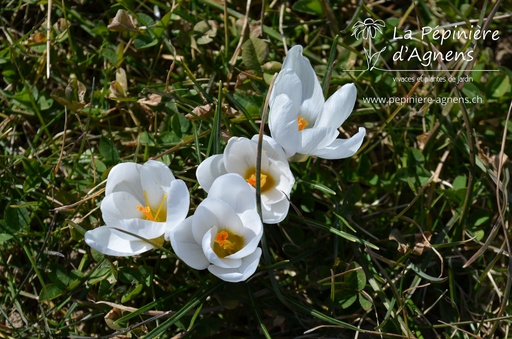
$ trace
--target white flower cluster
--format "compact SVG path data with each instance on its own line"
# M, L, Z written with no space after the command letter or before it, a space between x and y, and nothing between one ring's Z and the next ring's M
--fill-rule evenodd
M100 206L106 225L86 232L85 240L88 245L103 254L117 256L130 256L140 254L170 241L175 254L190 267L200 270L207 269L222 280L233 282L246 281L257 269L262 251L258 246L263 233L263 223L274 224L284 221L289 209L289 197L295 181L288 163L290 157L302 158L311 155L329 159L337 159L351 156L359 149L365 134L364 128L360 128L358 133L348 140L336 139L339 133L337 129L350 114L356 99L355 85L345 85L324 102L320 84L308 59L302 56L302 46L295 46L290 50L276 79L270 100L269 125L272 137L263 136L261 164L259 176L262 216L258 214L256 206L256 193L257 175L256 170L258 135L252 138L232 137L228 142L223 154L213 155L205 160L198 166L196 174L198 183L209 194L198 206L193 215L187 217L190 199L188 189L183 181L175 178L171 170L163 163L151 160L142 165L133 163L124 163L114 166L108 175L106 187L106 195Z

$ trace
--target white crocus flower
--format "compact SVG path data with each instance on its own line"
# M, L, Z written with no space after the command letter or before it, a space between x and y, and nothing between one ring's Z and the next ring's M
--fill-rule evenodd
M352 112L356 100L357 92L356 87L352 84L345 84L325 102L319 81L308 59L302 55L302 46L297 45L290 49L284 61L282 68L275 81L270 99L269 126L271 134L275 141L281 145L288 157L300 158L309 155L317 156L326 159L337 159L349 157L356 153L362 143L365 133L365 128L360 127L358 133L348 139L337 139L339 133L338 128Z
M166 237L170 238L175 254L189 266L199 270L208 268L210 272L224 281L233 282L245 281L255 272L262 252L258 245L263 233L263 225L256 209L256 202L254 192L242 177L237 174L230 173L217 178L210 188L208 197L200 203L194 214L186 219L170 231Z
M188 212L190 199L188 190L184 182L175 178L170 169L161 162L150 160L143 165L132 163L124 163L113 166L107 178L106 195L100 206L105 225L86 232L84 237L87 244L94 249L106 255L119 256L130 256L142 253L155 248L145 239L162 246L165 233L186 218Z
M290 169L287 157L282 148L271 137L265 136L263 138L261 163L260 184L262 215L263 222L273 224L281 222L287 215L289 208L289 196L295 181ZM250 140L243 137L234 137L230 138L223 154L215 155L204 160L199 166L196 172L196 176L201 187L208 192L215 179L226 173L236 173L242 176L251 187L254 195L256 184L256 170L258 135L256 135Z

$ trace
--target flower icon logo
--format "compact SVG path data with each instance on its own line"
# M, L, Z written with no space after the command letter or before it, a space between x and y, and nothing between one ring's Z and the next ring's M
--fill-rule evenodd
M361 37L365 40L371 38L375 38L377 31L381 34L383 33L381 29L385 27L384 21L380 20L375 20L371 18L368 18L363 21L359 21L355 24L353 28L354 30L352 36L355 36L358 41Z
M363 21L358 21L353 27L353 31L352 36L359 40L361 37L369 42L369 49L364 48L366 58L368 67L367 70L371 71L375 66L378 60L380 55L385 49L385 47L379 51L372 54L372 39L376 37L377 31L381 34L383 33L382 29L386 26L383 20L375 20L371 18L368 18Z

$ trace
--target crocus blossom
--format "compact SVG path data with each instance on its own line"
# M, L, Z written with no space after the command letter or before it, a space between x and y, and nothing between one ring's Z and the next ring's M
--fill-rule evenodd
M348 139L338 139L339 132L338 128L352 112L356 100L357 92L356 87L352 84L345 84L325 102L319 81L308 59L302 55L302 46L297 45L290 49L285 59L281 70L276 78L270 99L269 124L272 138L282 147L288 157L301 158L301 155L312 155L327 159L337 159L349 157L356 153L362 143L366 130L360 126L358 133Z
M211 186L207 198L199 204L194 214L186 219L170 231L166 237L170 239L175 254L189 266L197 270L207 269L216 276L225 281L232 282L244 281L254 273L258 265L262 250L257 246L263 234L263 225L256 209L256 202L253 190L239 174L229 173L217 178Z
M290 169L287 157L282 148L271 137L265 136L263 138L261 163L260 184L262 207L262 218L265 223L274 224L281 222L287 215L289 208L289 196L295 181ZM226 173L236 173L242 176L252 189L252 195L255 195L256 179L256 168L258 135L255 135L251 140L243 137L234 137L230 138L223 154L211 156L203 161L199 166L196 172L196 176L201 187L208 192L215 179Z
M151 160L142 165L130 162L116 165L111 170L107 178L106 189L106 195L100 206L105 225L86 232L84 237L87 244L103 254L117 256L130 256L139 254L155 248L148 240L159 245L163 245L164 233L186 218L188 212L190 199L188 189L183 181L175 178L171 170L161 162Z

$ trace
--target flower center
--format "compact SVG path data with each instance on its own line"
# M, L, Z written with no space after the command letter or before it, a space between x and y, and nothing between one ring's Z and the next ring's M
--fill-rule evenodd
M298 130L301 131L307 127L308 125L308 121L303 118L304 117L298 116L297 121L298 119Z
M155 208L151 208L149 204L149 199L148 199L146 191L144 191L145 200L146 206L138 205L137 209L144 214L144 219L157 222L165 222L167 218L166 203L167 194L163 195L159 205Z
M263 173L260 173L260 190L262 194L275 186L275 182L273 177L271 175ZM245 176L245 180L252 186L256 188L256 169L254 168L249 168L246 172Z
M214 241L213 247L213 251L217 254L218 257L223 258L239 251L244 245L244 241L243 237L236 234L228 230L220 230L216 235Z
M248 183L254 187L256 187L256 174L254 173L252 173L250 177L247 179L246 180ZM260 174L260 188L265 186L267 175L263 174Z

